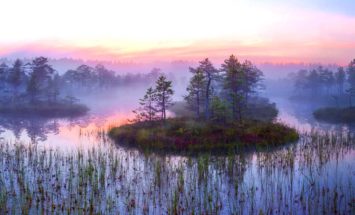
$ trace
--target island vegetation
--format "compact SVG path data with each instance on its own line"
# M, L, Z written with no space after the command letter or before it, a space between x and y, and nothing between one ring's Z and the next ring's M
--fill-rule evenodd
M124 144L137 147L143 150L151 150L181 152L198 152L202 151L229 152L240 149L275 146L295 141L299 138L295 129L290 128L280 123L274 122L277 112L275 105L267 100L258 97L258 91L263 88L261 84L263 73L248 61L242 63L232 54L222 65L220 69L216 69L208 59L202 60L196 68L190 68L192 77L187 88L187 94L184 98L184 102L179 102L179 108L175 108L172 100L173 92L172 83L162 74L158 79L154 88L148 88L145 95L140 101L140 107L134 111L136 118L132 120L132 124L112 128L109 133L110 137ZM178 117L168 117L167 111L171 108ZM257 114L265 109L265 114Z
M355 94L355 59L350 62L346 68L342 67L338 67L337 71L335 72L330 69L320 66L317 68L309 70L301 70L297 73L291 75L295 87L294 94L290 99L307 101L311 103L316 103L321 106L321 107L314 110L313 115L315 119L333 123L350 123L355 122L355 108L353 102Z
M316 119L327 122L338 123L351 123L355 122L355 107L346 107L342 108L332 107L328 107L324 108L320 108L316 110L315 110L313 114Z
M6 114L27 115L36 115L46 117L59 117L76 116L85 114L89 109L83 104L78 104L78 99L70 95L64 95L64 89L62 86L62 79L56 70L55 71L49 63L47 58L43 57L37 57L30 62L25 64L19 59L16 60L11 67L10 67L3 63L0 67L0 83L1 87L0 98L0 113Z

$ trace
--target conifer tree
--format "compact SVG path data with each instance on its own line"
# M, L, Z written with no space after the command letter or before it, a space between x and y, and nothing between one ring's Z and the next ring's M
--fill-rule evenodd
M155 93L155 99L157 107L157 109L161 114L161 119L164 120L166 119L166 111L168 107L172 105L172 96L174 92L173 93L172 87L172 83L171 81L167 81L166 77L163 75L161 75L156 82Z
M140 107L136 110L132 111L136 114L136 118L135 121L146 121L151 122L158 119L157 116L157 110L155 102L156 98L155 92L152 87L151 87L147 89L146 93L142 99L140 99Z
M188 95L184 97L190 109L196 113L196 118L200 119L201 115L201 109L203 105L203 100L204 96L203 94L205 89L206 81L202 71L201 68L190 68L189 70L193 75L187 88Z

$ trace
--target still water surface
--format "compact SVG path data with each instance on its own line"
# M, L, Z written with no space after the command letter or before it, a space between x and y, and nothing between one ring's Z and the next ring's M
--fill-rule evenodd
M316 139L312 131L324 132L331 131L353 131L353 125L334 125L318 122L313 119L311 107L293 103L285 99L276 98L272 100L277 103L280 112L278 120L298 129L304 134L298 143L267 152L256 152L233 156L226 158L210 157L206 158L207 167L203 167L205 160L198 158L191 159L177 156L167 156L150 158L139 152L124 149L118 146L108 148L119 153L122 170L127 176L120 186L124 193L135 192L130 197L117 197L118 211L124 212L127 208L125 202L135 198L135 209L138 214L147 209L151 212L162 214L172 205L176 197L176 190L181 188L180 195L185 192L184 199L177 202L181 210L202 212L213 211L207 208L218 208L219 213L226 214L233 212L253 214L261 211L271 213L276 212L311 213L336 210L344 213L352 213L355 209L355 155L354 144L344 144L347 135L332 137L334 143L325 139ZM90 115L73 119L54 119L22 118L2 116L0 120L0 136L4 141L13 142L19 141L36 143L48 147L52 147L74 152L77 148L88 149L104 143L110 145L114 144L104 135L110 126L125 124L133 116L131 110L135 107L137 98L133 96L128 99L113 101L109 99L99 105L91 100L82 101L92 105ZM161 169L163 177L158 190L152 187L157 177L156 173L157 163ZM153 192L152 198L145 198L146 192ZM179 174L184 180L183 185L179 184ZM156 196L165 195L162 199L156 201Z

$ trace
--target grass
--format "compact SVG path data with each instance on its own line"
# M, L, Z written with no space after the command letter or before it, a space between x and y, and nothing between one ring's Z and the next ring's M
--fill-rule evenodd
M0 214L274 214L355 214L355 185L351 168L344 162L355 150L355 139L351 133L344 132L304 133L298 144L291 144L281 149L254 153L229 154L228 156L215 156L206 154L195 157L185 157L145 155L133 150L120 150L111 145L101 145L85 150L81 149L65 152L38 145L0 141Z
M31 104L31 103L20 104L8 105L0 105L0 113L9 114L38 116L43 117L71 117L85 115L89 109L85 105L79 104L72 104L61 102L54 103L40 102Z
M350 123L355 122L355 107L340 108L336 108L329 107L325 108L321 108L316 110L313 114L316 119L328 122L341 123Z
M232 151L249 148L260 148L277 146L296 141L299 137L296 130L279 123L256 121L245 121L241 123L215 124L215 123L197 122L193 120L181 118L172 118L162 122L140 122L113 128L109 131L109 136L118 142L137 147L145 151L148 150L167 152L199 152L203 151L224 152Z

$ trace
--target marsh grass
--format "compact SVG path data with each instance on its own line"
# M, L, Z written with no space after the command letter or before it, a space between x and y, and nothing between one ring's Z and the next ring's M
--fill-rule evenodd
M109 142L100 144L93 148L70 151L54 150L49 147L18 142L0 142L0 214L8 213L17 214L167 214L327 214L351 214L355 212L355 203L354 160L355 140L352 134L347 132L312 132L302 134L298 144L291 144L278 149L237 154L231 153L226 156L216 156L209 154L202 154L194 157L164 156L153 154L143 154L135 150L124 150L117 148ZM92 133L97 139L105 138L99 129L96 134Z

